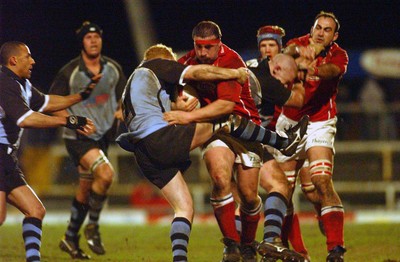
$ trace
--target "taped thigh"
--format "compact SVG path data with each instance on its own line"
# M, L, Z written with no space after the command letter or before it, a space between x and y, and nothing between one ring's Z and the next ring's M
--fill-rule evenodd
M90 171L93 175L93 173L97 167L98 167L104 163L108 164L110 163L108 159L102 151L100 151L100 155L93 163L90 168Z
M88 180L92 180L94 179L93 174L89 171L79 171L79 178L81 179Z
M333 167L333 165L331 161L326 159L319 159L321 160L317 160L310 163L310 170L311 178L315 176L322 176L320 175L328 176L332 177Z
M314 184L311 182L307 182L309 183L302 183L301 186L301 190L305 193L309 193L315 191L315 189L316 189Z
M290 184L290 188L294 188L296 183L296 172L295 170L291 170L289 171L284 171L285 174L287 179L288 180Z

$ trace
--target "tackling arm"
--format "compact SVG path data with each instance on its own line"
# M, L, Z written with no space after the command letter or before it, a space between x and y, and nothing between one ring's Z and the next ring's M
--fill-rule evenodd
M248 79L249 74L248 73L248 69L244 68L235 69L231 69L218 67L207 65L194 65L189 67L185 73L184 78L185 80L204 81L215 81L232 80L236 80L241 84L245 83Z

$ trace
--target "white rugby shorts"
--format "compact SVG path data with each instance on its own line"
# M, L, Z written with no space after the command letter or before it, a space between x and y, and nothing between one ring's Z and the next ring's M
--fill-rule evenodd
M274 148L273 154L275 158L278 162L285 162L291 160L302 160L307 159L306 152L309 148L319 146L331 148L335 154L334 144L335 136L337 130L336 126L337 118L335 117L325 121L309 122L308 128L306 133L299 144L296 150L295 154L289 157L284 155L278 150ZM284 130L298 123L292 120L285 116L286 115L281 114L278 119L276 126L276 130L280 135L284 136Z

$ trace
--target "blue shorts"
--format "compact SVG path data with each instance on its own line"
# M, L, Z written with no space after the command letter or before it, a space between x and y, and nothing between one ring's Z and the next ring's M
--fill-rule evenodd
M0 191L6 192L7 195L14 189L20 186L27 185L27 183L24 177L23 173L18 164L17 154L17 150L14 150L11 152L8 151L9 146L0 143Z
M106 137L107 136L103 136L100 140L96 141L88 138L84 139L73 140L71 139L64 139L67 151L68 151L70 157L76 166L79 166L81 158L90 150L94 148L97 148L103 151L104 154L107 155L108 148L109 146L109 142Z
M191 164L190 157L190 148L195 132L196 124L193 123L188 125L173 125L165 127L149 135L136 143L134 151L137 162L143 174L148 180L159 188L163 188L179 171L183 172L187 170Z

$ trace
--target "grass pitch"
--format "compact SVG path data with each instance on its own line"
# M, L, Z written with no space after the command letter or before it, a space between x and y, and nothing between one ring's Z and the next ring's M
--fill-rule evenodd
M107 252L104 256L97 256L91 252L82 238L81 243L81 248L91 255L93 261L116 261L165 262L172 261L169 236L169 226L154 225L138 226L120 226L102 225L101 230L102 236ZM345 236L347 251L344 259L349 262L400 262L400 224L357 224L347 223L345 227ZM219 240L221 236L217 225L194 224L189 246L189 261L196 262L220 262L223 246ZM7 225L7 220L4 226L0 226L0 262L25 261L23 244L20 225ZM41 254L43 262L71 261L70 257L65 253L59 250L58 245L60 239L67 225L44 225ZM303 236L313 262L324 262L326 255L325 238L319 233L318 224L302 224ZM258 234L258 240L262 239L262 227L260 223Z

